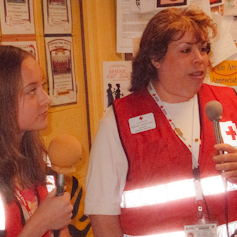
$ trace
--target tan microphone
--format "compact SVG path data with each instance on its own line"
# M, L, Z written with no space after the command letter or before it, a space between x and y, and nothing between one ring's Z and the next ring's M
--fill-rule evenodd
M65 174L71 174L75 172L77 163L81 160L82 152L82 148L81 144L77 138L71 135L65 134L61 134L52 139L49 145L48 150L48 155L51 163L52 169L53 170L58 173Z

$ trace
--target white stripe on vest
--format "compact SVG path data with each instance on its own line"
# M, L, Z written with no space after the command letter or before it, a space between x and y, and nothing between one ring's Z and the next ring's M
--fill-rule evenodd
M162 185L155 186L147 188L133 190L131 191L123 191L122 198L121 207L124 208L140 207L143 206L156 204L163 203L184 198L193 197L195 196L194 183L194 179L184 180L170 183ZM224 186L223 181L221 176L213 176L215 177L210 177L202 179L201 180L202 187L204 196L222 193L224 193ZM227 182L227 191L237 190L237 185Z

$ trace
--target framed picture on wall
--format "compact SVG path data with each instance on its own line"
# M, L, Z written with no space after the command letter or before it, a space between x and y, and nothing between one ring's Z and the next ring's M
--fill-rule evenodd
M72 26L71 5L71 1L69 0L43 0L44 21L44 33L47 34L71 34L72 32Z
M210 2L211 7L212 6L224 4L224 0L209 0Z
M77 96L76 83L74 69L74 65L73 46L72 37L45 37L45 42L47 62L48 75L49 85L49 94L52 100L51 106L55 106L69 104L77 102Z
M0 0L0 8L1 22L1 26L2 34L35 34L34 18L33 7L33 0Z
M166 7L181 6L186 6L187 4L187 0L157 0L157 5L156 3L157 7L156 5L157 8L162 7Z

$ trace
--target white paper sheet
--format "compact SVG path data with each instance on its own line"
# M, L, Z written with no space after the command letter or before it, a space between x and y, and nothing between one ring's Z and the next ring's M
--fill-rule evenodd
M219 32L217 38L212 41L212 48L213 50L211 55L210 56L210 61L213 67L214 67L234 54L237 53L237 49L229 31L232 23L233 19L232 17L223 17L218 15L214 15L213 20L218 24Z
M133 10L135 11L130 12L130 0L117 0L117 52L120 53L133 53L133 51L132 38L136 38L141 37L142 33L148 22L155 14L157 12L147 13L141 13L136 11L136 0L131 0L133 3Z
M140 13L153 12L157 9L155 9L156 4L156 0L140 0Z

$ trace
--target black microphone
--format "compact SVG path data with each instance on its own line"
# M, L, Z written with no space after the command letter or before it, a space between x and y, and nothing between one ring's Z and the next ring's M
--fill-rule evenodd
M58 173L56 173L56 196L62 196L64 193L65 177L64 174Z
M223 142L220 129L219 121L221 120L223 112L223 108L220 102L216 101L209 101L205 106L205 112L210 121L213 122L213 125L215 137L216 143L219 144ZM218 150L219 154L223 154L223 151Z

